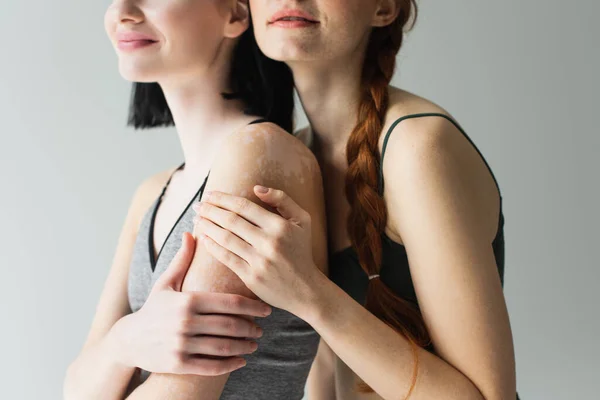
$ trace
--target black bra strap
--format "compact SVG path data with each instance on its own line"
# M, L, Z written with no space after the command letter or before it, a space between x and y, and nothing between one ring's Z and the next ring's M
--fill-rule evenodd
M467 139L479 154L490 172L495 182L499 192L500 192L498 183L489 165L477 147L460 125L449 116L441 113L419 113L417 114L412 114L401 117L394 121L388 130L384 139L381 155L381 161L379 171L379 194L383 196L384 185L383 172L383 161L389 138L392 132L397 125L404 120L414 118L433 116L436 116L444 118L451 122Z
M249 123L249 125L261 123L266 122L268 122L268 120L264 118L260 118L258 119L257 119Z

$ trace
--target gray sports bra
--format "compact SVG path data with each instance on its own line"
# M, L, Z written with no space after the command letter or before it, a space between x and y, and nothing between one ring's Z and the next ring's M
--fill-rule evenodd
M259 347L257 351L245 357L247 364L244 368L234 371L230 375L220 399L227 400L243 400L282 399L299 400L303 398L305 383L312 363L317 351L319 336L310 325L292 314L281 309L273 308L272 314L265 318L259 318L255 320L265 333L258 340ZM193 219L195 214L191 206L194 201L201 199L206 180L184 210L172 229L155 259L152 243L153 228L156 212L169 182L165 186L162 192L146 213L140 225L131 262L128 283L128 294L130 306L133 312L138 311L143 305L157 279L167 268L181 244L182 233L193 231ZM150 373L142 371L142 380L146 379ZM178 169L184 168L183 163Z

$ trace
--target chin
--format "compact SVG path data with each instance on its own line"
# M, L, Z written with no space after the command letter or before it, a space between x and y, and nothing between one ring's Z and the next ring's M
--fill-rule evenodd
M147 83L156 82L158 74L157 74L155 69L148 66L138 65L133 64L130 62L125 63L121 61L119 64L119 70L120 74L125 80L133 82Z
M264 54L271 59L287 63L292 62L309 61L314 60L319 53L316 43L313 41L305 40L305 38L292 38L288 37L283 40L279 40L264 44L264 46L260 46Z

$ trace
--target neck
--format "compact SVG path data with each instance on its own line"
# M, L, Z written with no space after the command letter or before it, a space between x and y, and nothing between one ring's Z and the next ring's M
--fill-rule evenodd
M161 87L171 111L182 149L186 165L185 169L189 177L207 174L219 146L227 136L246 123L248 117L243 114L243 104L237 100L227 100L220 94L227 90L227 83L228 71L225 67L221 73L210 73L180 82L161 82Z
M290 62L289 65L293 73L295 85L303 107L315 136L325 146L344 146L357 122L358 108L361 101L361 91L362 71L367 44L365 40L353 53L345 57L321 63L307 62Z

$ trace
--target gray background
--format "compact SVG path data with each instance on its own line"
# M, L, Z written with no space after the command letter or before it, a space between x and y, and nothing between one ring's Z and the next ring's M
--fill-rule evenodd
M506 293L516 345L518 386L523 399L598 398L597 390L600 326L595 292L600 279L597 250L599 242L599 140L597 124L600 60L598 53L600 3L588 0L567 3L559 0L533 1L440 1L422 0L420 21L403 49L395 83L440 103L459 120L487 158L500 182L505 200L507 251ZM0 240L2 263L0 351L2 355L0 399L59 399L65 368L78 351L87 332L133 190L144 177L178 163L182 157L173 131L135 132L124 127L130 87L117 73L116 58L103 30L102 19L108 0L97 2L32 0L23 2L5 1L0 8L1 61L0 66L0 116L2 120L0 154Z

